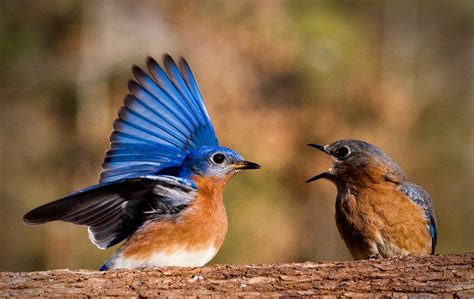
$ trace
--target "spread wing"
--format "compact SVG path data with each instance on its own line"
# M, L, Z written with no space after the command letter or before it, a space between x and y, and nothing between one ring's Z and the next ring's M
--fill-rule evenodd
M431 197L429 195L423 188L413 183L406 182L400 185L400 190L411 200L423 209L425 213L425 217L427 218L429 228L432 242L432 254L434 254L435 249L437 241L437 236L436 219Z
M130 81L128 85L130 93L125 98L124 103L113 126L114 130L110 138L111 144L102 165L101 182L109 182L125 178L156 174L159 170L169 167L179 166L186 155L192 150L202 146L211 146L218 145L217 137L195 80L190 68L184 58L179 59L179 68L169 55L165 55L163 59L165 70L152 58L148 58L146 63L151 76L135 65L132 70L136 81Z
M90 239L99 249L104 249L114 245L129 237L134 232L146 221L152 219L158 219L172 215L176 215L196 198L197 188L191 181L171 176L148 176L122 180L116 182L99 184L77 192L58 200L39 207L26 214L23 218L24 223L34 225L57 220L88 226Z

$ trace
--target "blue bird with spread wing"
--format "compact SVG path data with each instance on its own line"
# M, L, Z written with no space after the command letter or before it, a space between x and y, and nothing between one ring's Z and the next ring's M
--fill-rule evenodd
M385 257L411 255L423 255L434 254L437 240L437 235L435 215L431 198L423 188L409 181L407 177L399 166L380 149L366 142L357 140L340 140L325 146L314 144L308 144L328 155L334 160L333 166L327 171L311 178L307 182L323 179L328 180L335 184L337 189L336 206L336 222L338 230L354 259L364 259L374 257Z
M242 170L261 168L258 164L247 161L234 151L219 145L211 122L195 79L186 61L181 57L178 66L169 55L165 55L163 60L164 70L153 58L148 58L147 65L150 75L135 65L132 69L135 80L128 83L130 93L125 98L124 103L113 126L110 148L106 153L100 177L100 183L39 207L27 213L23 218L24 223L34 225L58 220L87 226L90 240L102 250L126 240L123 244L102 267L101 270L161 266L202 266L211 260L222 246L227 230L227 218L223 202L223 189L231 177Z

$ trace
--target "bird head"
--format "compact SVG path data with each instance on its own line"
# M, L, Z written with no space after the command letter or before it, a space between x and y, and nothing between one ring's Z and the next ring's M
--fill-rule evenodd
M210 177L217 179L224 179L229 178L242 170L253 169L259 169L260 165L246 160L234 151L225 147L217 146L204 146L192 151L187 155L182 164L180 176L188 178L195 176Z
M398 181L404 179L405 175L398 165L381 150L375 146L366 142L357 140L340 140L324 146L316 144L308 144L313 147L325 153L331 157L333 161L333 165L329 170L311 178L306 182L311 182L320 179L327 179L335 183L341 182L358 183L362 183L368 179L372 181L376 181L381 179Z

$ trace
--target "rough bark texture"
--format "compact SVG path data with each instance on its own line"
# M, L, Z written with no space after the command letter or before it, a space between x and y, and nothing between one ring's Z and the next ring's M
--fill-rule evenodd
M256 296L282 296L321 295L346 296L416 295L462 297L474 297L474 253L424 257L411 257L349 262L296 263L267 265L220 265L198 268L181 268L171 267L151 269L123 270L104 272L85 270L56 270L40 272L24 272L20 273L6 272L0 273L0 296L82 296L86 295L113 296L218 296L223 295Z

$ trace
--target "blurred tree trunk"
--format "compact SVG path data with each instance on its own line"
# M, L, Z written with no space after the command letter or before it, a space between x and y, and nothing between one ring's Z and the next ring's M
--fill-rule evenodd
M53 295L68 296L88 295L99 296L160 296L183 295L200 296L221 295L244 296L275 296L328 295L335 296L416 295L462 297L474 297L474 270L473 265L474 253L439 256L395 258L391 259L349 262L302 263L263 265L243 265L239 266L221 265L198 268L178 268L172 267L137 270L124 270L103 272L84 270L57 270L41 272L18 273L8 272L0 273L0 296L49 296Z

